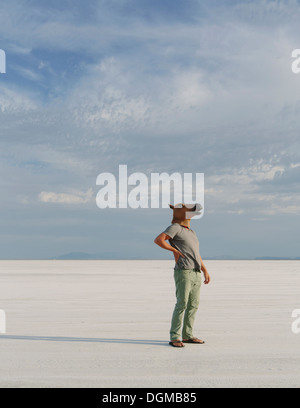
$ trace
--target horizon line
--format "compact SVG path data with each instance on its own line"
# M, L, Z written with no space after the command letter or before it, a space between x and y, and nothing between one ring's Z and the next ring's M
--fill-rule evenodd
M74 258L62 255L64 256L53 257L49 258L0 258L0 261L69 261L67 260L74 261L94 261L98 260L109 261L125 261L123 260L130 261L143 261L141 260L150 261L172 261L172 259L152 258L102 258L98 257L84 258L85 257L79 258ZM300 260L300 257L289 257L285 256L279 257L272 256L252 257L246 257L216 256L212 257L208 256L203 258L206 260L259 260Z

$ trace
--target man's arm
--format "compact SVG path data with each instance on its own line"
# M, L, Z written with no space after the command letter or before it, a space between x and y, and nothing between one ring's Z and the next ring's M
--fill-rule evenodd
M175 248L173 247L167 242L170 238L171 237L164 233L162 233L156 237L154 241L156 244L164 249L168 250L173 252L175 260L176 263L181 255L183 257L185 256L179 251Z
M200 255L201 265L201 271L203 272L205 280L204 282L205 284L209 284L210 282L210 276L205 266L201 257Z

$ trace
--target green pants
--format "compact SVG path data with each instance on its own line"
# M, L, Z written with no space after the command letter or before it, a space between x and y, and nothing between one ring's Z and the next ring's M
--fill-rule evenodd
M174 278L176 286L176 294L177 302L173 313L170 334L170 340L173 341L181 338L181 327L182 329L182 339L189 339L193 337L193 327L197 310L198 310L200 299L201 273L193 270L184 270L174 269Z

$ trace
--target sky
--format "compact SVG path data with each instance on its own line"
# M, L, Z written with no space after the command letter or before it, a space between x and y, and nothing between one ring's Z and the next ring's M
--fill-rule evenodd
M109 172L117 176L119 165L128 165L128 173L141 172L149 177L154 172L205 173L205 209L202 219L190 222L199 237L201 258L230 256L238 258L299 256L300 204L300 75L292 72L292 51L300 47L300 3L295 0L280 1L260 0L243 1L225 0L59 0L11 0L0 4L0 48L6 53L6 73L0 75L0 259L45 259L76 252L95 254L103 258L134 259L172 259L171 254L156 246L152 240L171 223L172 214L170 209L99 209L95 203L99 188L95 182L100 173Z

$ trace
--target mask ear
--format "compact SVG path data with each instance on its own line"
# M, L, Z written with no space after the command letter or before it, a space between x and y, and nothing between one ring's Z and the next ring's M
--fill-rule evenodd
M174 207L174 206L170 204L169 203L169 206L173 211Z

